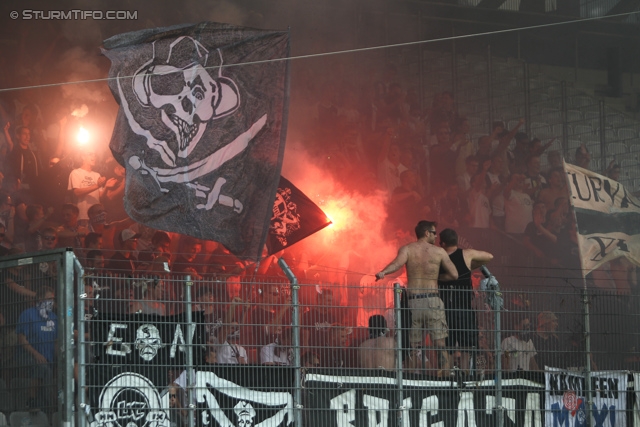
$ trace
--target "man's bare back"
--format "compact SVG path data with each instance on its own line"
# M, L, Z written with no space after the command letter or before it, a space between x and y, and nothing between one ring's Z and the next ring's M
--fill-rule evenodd
M386 275L394 272L406 265L408 281L408 293L412 295L424 293L437 292L438 289L437 280L456 280L458 276L457 271L446 252L441 248L434 245L435 241L435 230L432 232L429 231L415 242L406 245L401 247L396 258L386 267L380 272L376 274L377 280L381 279ZM440 274L442 267L442 276Z
M394 338L383 336L374 339L370 339L361 344L359 351L360 368L371 369L376 369L381 368L387 370L391 370L395 369L395 345Z

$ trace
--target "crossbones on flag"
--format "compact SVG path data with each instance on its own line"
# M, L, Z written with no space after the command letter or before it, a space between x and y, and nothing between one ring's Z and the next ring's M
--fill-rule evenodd
M577 234L583 273L585 275L602 265L618 257L624 257L636 265L640 265L640 200L634 196L620 183L591 171L569 164L565 163L571 202L575 212L577 229Z
M120 107L110 145L113 155L126 169L125 209L131 218L150 227L219 242L240 258L257 259L266 240L275 192L280 174L286 134L289 42L289 32L268 31L207 22L199 24L139 31L115 36L105 41L103 52L111 61L109 86Z
M270 225L269 236L267 243L269 255L286 248L331 224L331 220L327 216L319 207L300 190L285 178L281 177L276 193Z

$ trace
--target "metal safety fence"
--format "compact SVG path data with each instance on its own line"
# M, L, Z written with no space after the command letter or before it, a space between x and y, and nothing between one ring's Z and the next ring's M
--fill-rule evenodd
M384 425L502 426L583 425L632 425L637 414L635 386L638 369L638 296L635 284L628 293L604 291L572 275L556 270L539 270L540 287L514 285L522 271L497 277L473 271L467 288L453 287L442 281L437 289L425 292L407 288L404 275L377 280L364 275L358 284L301 282L281 258L282 275L242 281L224 275L193 278L164 271L146 272L135 277L102 270L83 270L71 251L59 250L2 260L0 267L4 283L1 411L12 425L169 426L294 425L309 426ZM550 274L564 280L565 286L550 285Z

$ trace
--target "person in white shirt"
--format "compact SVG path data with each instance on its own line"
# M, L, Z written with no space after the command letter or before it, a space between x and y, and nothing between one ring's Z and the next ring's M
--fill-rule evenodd
M78 218L79 224L86 227L89 220L88 211L91 206L100 203L100 198L106 186L111 185L115 185L115 178L108 181L97 172L93 171L96 161L96 155L95 151L87 151L82 156L82 167L72 170L69 176L68 189L72 191L77 200L77 205L80 211Z
M523 371L535 370L539 370L535 358L536 354L536 350L531 338L533 335L533 328L529 319L524 313L519 313L513 312L513 320L514 334L503 340L501 345L503 353L502 359L503 369L510 371L525 370Z
M230 325L222 328L224 333L220 336L224 336L225 331L227 339L224 342L218 349L217 354L217 363L222 364L247 364L248 360L247 353L244 347L239 344L240 336L240 329L236 321Z
M533 219L532 213L533 203L529 195L525 191L525 175L516 173L511 175L508 185L504 188L505 231L508 233L523 234L527 226Z
M471 181L471 188L467 196L467 200L470 217L470 221L469 226L476 228L490 228L491 207L488 199L485 194L486 188L485 176L482 174L476 174Z
M270 365L287 366L291 365L290 337L291 335L290 330L284 328L280 326L276 327L275 336L274 336L271 343L261 348L260 353L260 363L263 365Z

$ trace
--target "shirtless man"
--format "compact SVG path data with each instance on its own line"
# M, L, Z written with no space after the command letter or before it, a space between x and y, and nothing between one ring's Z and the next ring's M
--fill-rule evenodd
M412 317L410 336L411 347L418 348L424 345L423 329L428 330L431 336L431 340L438 350L438 366L443 372L449 368L449 360L448 353L445 349L445 340L448 336L448 329L445 316L444 305L438 294L438 280L444 281L457 280L458 274L456 269L445 250L434 245L436 238L436 223L429 221L420 221L415 228L416 235L418 241L405 245L399 249L397 257L386 267L376 275L377 281L406 265L408 284L407 291Z
M391 370L395 369L395 346L394 339L388 336L389 332L384 315L374 315L369 318L369 339L362 343L359 348L358 355L360 367L366 369L378 369Z

